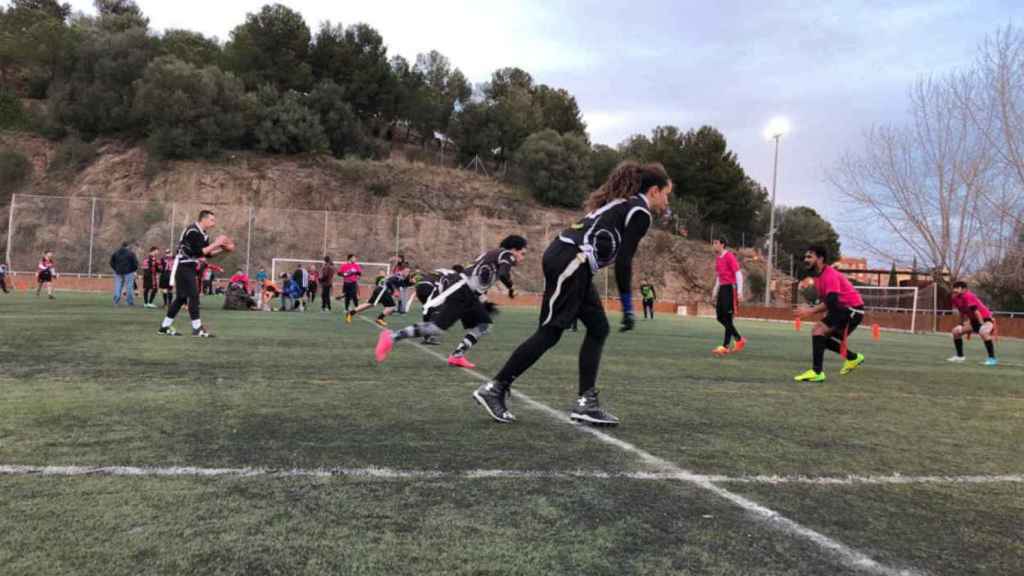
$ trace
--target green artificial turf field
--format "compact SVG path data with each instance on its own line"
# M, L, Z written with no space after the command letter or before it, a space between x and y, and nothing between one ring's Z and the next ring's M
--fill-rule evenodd
M741 355L712 358L722 330L713 320L664 316L608 338L599 383L602 403L623 421L619 428L594 430L570 424L564 414L575 398L578 335L567 331L559 345L517 382L509 406L519 419L514 425L494 424L469 396L482 377L491 375L535 326L536 311L506 308L493 329L470 354L479 372L448 368L442 358L462 335L456 328L441 347L425 348L402 342L383 366L372 361L377 327L362 319L345 326L340 313L251 313L219 311L220 297L207 298L203 315L217 339L156 336L161 310L111 308L107 296L61 293L52 301L21 293L0 296L0 574L919 574L1024 574L1024 342L1001 339L996 346L1003 365L986 369L979 340L967 341L968 363L946 364L953 347L945 336L885 334L875 343L866 328L852 336L851 348L868 356L863 367L843 377L835 354L826 356L826 383L796 384L791 377L809 367L810 335L783 324L738 321L750 344ZM393 327L418 319L418 314L393 318ZM176 327L189 328L184 312Z

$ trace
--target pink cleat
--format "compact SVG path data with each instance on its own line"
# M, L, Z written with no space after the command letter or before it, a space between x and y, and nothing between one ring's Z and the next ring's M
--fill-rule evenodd
M381 363L385 361L393 348L394 342L392 334L389 330L383 330L379 336L375 351L377 363Z
M449 356L447 361L449 366L470 369L477 367L463 356Z

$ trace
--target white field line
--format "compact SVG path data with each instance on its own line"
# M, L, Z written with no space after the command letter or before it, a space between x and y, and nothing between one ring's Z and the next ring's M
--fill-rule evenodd
M750 499L719 486L705 476L696 474L629 443L591 426L579 425L575 429L590 434L600 441L637 456L643 462L659 471L675 474L678 480L685 481L714 494L781 530L810 541L827 552L832 554L844 565L867 573L888 576L911 576L924 573L914 570L892 568L880 563L861 552L823 534L796 522L767 507L761 505ZM552 408L518 391L514 394L515 402L522 402L560 422L569 423L566 413ZM445 362L446 357L416 342L411 343L420 350ZM488 382L489 378L477 371L464 369L482 382ZM360 316L360 319L374 326L370 320Z
M741 476L681 474L670 472L637 472L586 470L559 471L539 470L483 469L460 471L450 471L423 469L397 469L385 467L350 468L343 467L306 469L296 468L281 469L261 467L224 468L132 466L74 466L0 465L0 476L49 476L68 477L91 476L136 477L213 477L322 478L343 477L373 479L441 479L445 480L466 479L535 479L558 480L593 479L619 479L649 481L683 481L696 480L717 483L766 484L806 484L823 486L894 485L919 484L969 484L1024 483L1024 475L916 476L891 475L883 476L864 476L856 475L833 477L756 475Z

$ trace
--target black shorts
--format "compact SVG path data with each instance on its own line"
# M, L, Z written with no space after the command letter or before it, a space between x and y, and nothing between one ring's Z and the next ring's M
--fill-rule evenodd
M416 297L421 304L425 304L434 294L438 293L438 286L431 282L420 282L415 285Z
M343 282L343 295L347 297L354 298L358 298L358 283L354 282Z
M195 299L198 303L199 293L198 274L194 264L185 263L177 266L175 277L175 286L176 298L182 300L190 300Z
M835 311L829 310L823 319L822 322L831 329L836 336L845 331L848 334L852 334L860 324L864 317L864 312L862 307L857 308L848 308Z
M981 323L974 319L971 320L972 331L976 334L980 334L981 329L984 323L993 323L992 318L984 318Z
M736 302L734 289L734 285L720 285L716 303L716 313L719 317L731 315L735 314L735 306Z
M471 329L482 324L492 324L493 320L487 310L478 293L474 291L464 284L427 312L428 320L443 330L446 330L460 320L464 329Z
M552 326L564 329L570 328L576 319L596 310L604 314L603 305L592 280L593 274L587 261L575 246L555 239L543 254L542 264L545 280L545 286L539 322L541 326Z
M165 270L160 273L159 280L159 288L165 290L171 290L170 280L171 280L169 271Z
M145 291L153 290L154 286L153 278L153 274L148 272L143 274L143 287Z
M49 270L43 270L38 273L37 277L39 283L50 282L52 281L52 272Z
M396 303L390 290L388 290L383 286L377 286L371 296L369 302L373 305L380 305L386 308L392 308L396 306Z

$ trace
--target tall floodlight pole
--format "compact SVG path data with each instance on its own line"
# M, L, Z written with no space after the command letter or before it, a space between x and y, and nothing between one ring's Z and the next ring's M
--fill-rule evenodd
M768 248L768 256L766 268L764 302L765 306L769 306L771 302L771 288L772 270L774 263L775 204L776 200L777 175L779 148L781 137L789 130L789 123L785 118L777 117L772 119L765 131L765 136L774 140L775 144L770 211Z

